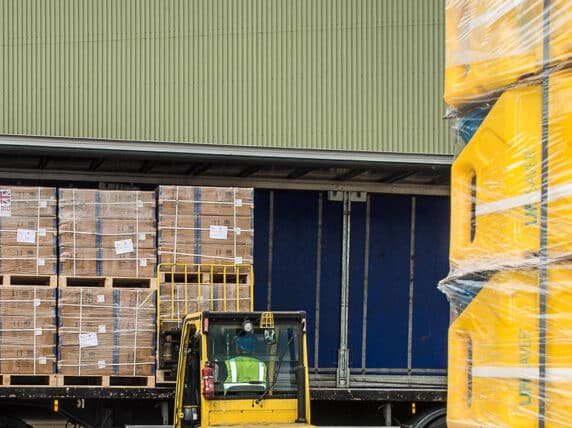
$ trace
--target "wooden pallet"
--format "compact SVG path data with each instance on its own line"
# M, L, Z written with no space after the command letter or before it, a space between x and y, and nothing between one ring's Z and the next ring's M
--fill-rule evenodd
M155 380L155 376L127 376L107 375L103 376L91 375L82 376L70 375L60 375L62 374L56 376L57 386L62 387L92 387L115 388L154 388L156 384Z
M5 287L18 286L37 286L54 288L57 287L58 281L57 275L32 275L10 274L2 274L0 276L1 286Z
M176 374L175 372L174 374L172 370L157 370L156 377L156 383L157 385L162 384L172 385L176 383Z
M85 277L63 276L58 276L58 284L59 288L84 287L118 288L156 288L156 278L119 277L107 276L103 277Z
M57 386L57 375L32 375L10 374L0 374L1 382L1 387L11 387L34 386L42 386L53 387Z

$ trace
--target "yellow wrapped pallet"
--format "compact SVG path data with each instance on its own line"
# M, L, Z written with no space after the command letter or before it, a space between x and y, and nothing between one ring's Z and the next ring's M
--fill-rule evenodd
M543 32L546 16L550 38L550 65L559 65L572 59L572 2L565 0L551 0L545 16L543 0L446 0L446 49L445 100L449 106L458 107L467 104L489 100L495 98L498 92L523 79L534 78L541 71L543 64Z
M538 269L494 273L489 279L481 279L481 289L451 325L449 331L449 351L448 428L470 427L493 427L500 428L537 427L542 415L545 427L560 427L569 426L572 419L572 409L570 402L572 387L572 298L572 264L553 264L548 271L545 306L541 305ZM462 282L450 281L440 286L453 302L467 290ZM545 323L545 330L540 329L542 319Z
M496 270L525 263L535 264L539 253L542 127L542 86L537 85L515 88L504 93L490 111L468 144L453 164L452 173L450 262L453 273L463 273L485 269ZM549 258L556 260L572 256L572 103L572 70L552 74L549 81L548 122L548 169L549 173L547 246Z

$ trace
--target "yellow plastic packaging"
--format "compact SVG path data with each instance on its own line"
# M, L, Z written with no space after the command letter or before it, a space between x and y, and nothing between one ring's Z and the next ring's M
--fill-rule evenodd
M565 0L552 0L545 16L543 0L446 0L446 45L445 102L452 107L460 107L466 104L495 99L499 92L524 79L536 79L543 66L543 32L545 20L549 23L550 49L550 65L560 65L572 59L572 2Z
M540 303L539 273L537 269L499 272L482 282L482 289L450 326L449 332L448 395L448 428L473 427L495 427L500 428L537 427L541 413L538 405L542 398L545 427L561 427L570 426L572 419L572 323L572 264L554 264L549 268L546 291L546 307L543 313ZM463 284L452 281L441 287L449 296L454 297L463 291ZM540 345L541 340L545 345L544 364L540 364ZM541 316L546 320L545 335L539 329Z
M452 273L461 274L474 271L491 270L537 263L539 248L542 127L542 91L541 84L510 89L501 96L454 163L452 169L450 261ZM552 261L572 257L572 71L562 71L551 75L549 82L548 157L549 182L548 199L548 256Z

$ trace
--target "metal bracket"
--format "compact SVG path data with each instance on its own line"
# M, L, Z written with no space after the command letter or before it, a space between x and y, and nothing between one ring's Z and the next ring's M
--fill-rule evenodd
M346 192L340 191L328 191L328 201L336 201L343 202L344 198L344 194L347 193L349 197L350 202L367 202L367 192L357 191Z

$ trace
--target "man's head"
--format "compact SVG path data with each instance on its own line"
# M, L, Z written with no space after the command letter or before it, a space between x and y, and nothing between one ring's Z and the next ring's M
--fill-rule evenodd
M243 334L238 335L234 338L234 342L235 346L237 352L242 354L247 353L253 353L255 348L256 340L253 334L247 334L241 333Z

